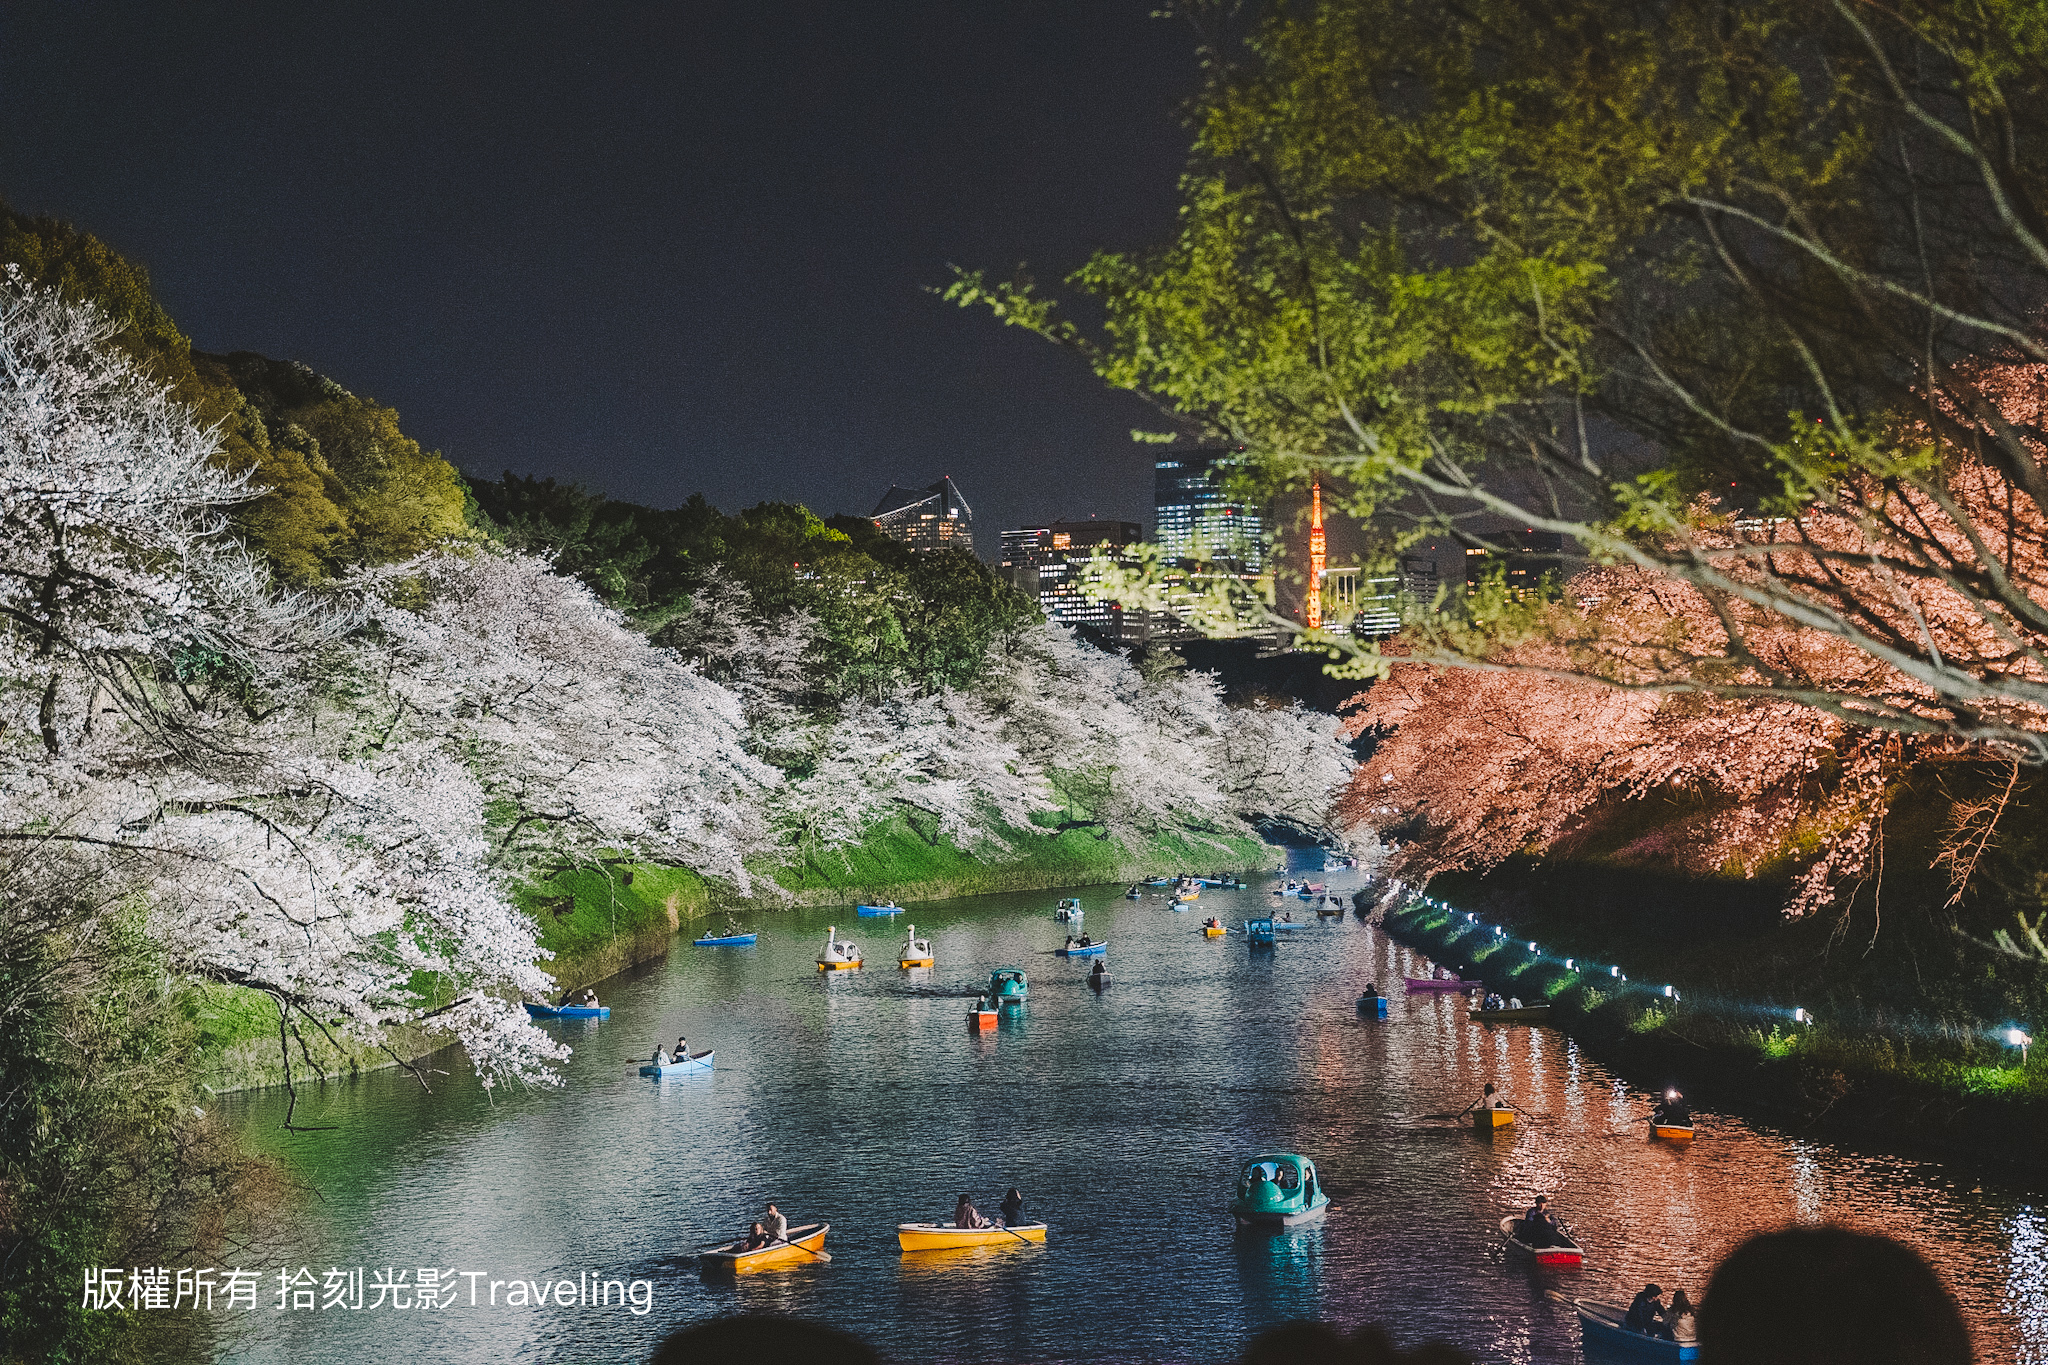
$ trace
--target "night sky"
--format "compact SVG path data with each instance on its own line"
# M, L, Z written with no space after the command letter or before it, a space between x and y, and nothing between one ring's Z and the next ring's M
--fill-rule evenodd
M835 4L764 0L743 4L98 4L67 1L0 8L0 195L18 209L67 217L149 267L161 299L199 347L292 357L401 412L407 431L469 471L546 474L666 507L699 491L727 510L771 498L864 515L887 485L954 477L976 510L979 549L992 556L1001 527L1090 514L1150 522L1151 450L1128 440L1151 411L1130 395L1106 393L1075 357L922 293L955 262L1005 273L1021 260L1052 281L1100 246L1141 246L1170 234L1186 136L1174 110L1197 81L1189 31L1148 15L1153 0Z

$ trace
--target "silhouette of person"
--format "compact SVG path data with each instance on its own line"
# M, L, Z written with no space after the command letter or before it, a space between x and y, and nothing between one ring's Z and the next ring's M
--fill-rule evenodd
M1716 1270L1697 1311L1701 1365L1968 1365L1975 1359L1970 1337L1952 1296L1930 1266L1910 1248L1890 1239L1837 1226L1790 1227L1754 1237L1733 1251Z

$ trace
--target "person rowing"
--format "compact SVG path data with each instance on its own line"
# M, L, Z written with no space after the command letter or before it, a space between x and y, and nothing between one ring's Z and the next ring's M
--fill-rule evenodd
M1492 1082L1487 1082L1484 1086L1481 1098L1473 1105L1468 1107L1468 1113L1472 1109L1492 1110L1501 1109L1513 1109L1514 1107Z
M1649 1120L1654 1126L1691 1128L1694 1124L1689 1107L1681 1092L1674 1088L1668 1088L1662 1099L1651 1111Z
M1673 1340L1675 1334L1670 1317L1663 1304L1661 1287L1655 1283L1648 1283L1641 1292L1634 1296L1623 1323L1625 1329L1650 1336Z
M1549 1206L1547 1196L1537 1195L1533 1204L1524 1214L1519 1231L1520 1240L1531 1247L1542 1248L1566 1244L1561 1223Z
M764 1220L765 1229L772 1241L783 1242L788 1241L788 1222L775 1203L769 1202Z
M1010 1187L999 1206L1000 1226L1011 1227L1019 1225L1023 1220L1023 1210L1026 1202L1016 1187Z
M1108 978L1106 963L1099 959L1095 963L1090 978L1090 984L1098 988L1107 984Z

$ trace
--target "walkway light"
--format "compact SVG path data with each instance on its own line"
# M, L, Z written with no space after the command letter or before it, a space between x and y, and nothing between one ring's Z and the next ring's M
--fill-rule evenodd
M2019 1047L2022 1053L2022 1068L2027 1065L2027 1049L2032 1041L2031 1036L2018 1028L2010 1028L2006 1034L2006 1040L2009 1045Z
M1666 984L1663 988L1663 995L1668 998L1676 998L1676 993L1672 985Z
M1564 966L1569 970L1574 969L1574 959L1570 958L1564 959Z
M1610 976L1618 978L1621 974L1618 966L1612 966L1610 969Z
M1527 944L1529 952L1534 953L1538 951L1538 946L1535 941L1531 941Z
M1793 1018L1795 1022L1810 1025L1814 1023L1813 1017L1802 1008L1795 1008L1793 1012Z

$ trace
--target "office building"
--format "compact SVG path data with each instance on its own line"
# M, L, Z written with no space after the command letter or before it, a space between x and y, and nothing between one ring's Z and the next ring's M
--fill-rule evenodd
M1258 574L1263 570L1265 556L1262 511L1257 505L1232 501L1223 486L1229 461L1242 453L1241 448L1222 447L1192 450L1155 462L1156 539L1167 561L1225 562L1243 573Z
M973 553L972 511L949 476L924 489L912 489L892 485L869 516L879 530L915 550L926 552L955 546Z
M1015 587L1035 598L1049 619L1065 624L1087 627L1114 642L1124 638L1125 614L1120 604L1087 596L1084 579L1087 564L1099 554L1117 558L1122 548L1142 540L1142 528L1135 522L1091 520L1065 521L1002 532L1002 567Z
M1321 608L1322 630L1325 634L1370 639L1384 638L1399 632L1401 625L1398 597L1401 590L1401 579L1393 576L1367 578L1358 566L1325 568L1321 577L1321 591L1315 596Z
M1439 583L1438 565L1434 555L1408 554L1401 557L1399 564L1399 590L1426 608L1435 601Z
M1560 534L1537 532L1531 529L1519 533L1507 532L1488 534L1487 539L1493 548L1467 548L1466 553L1466 588L1469 595L1485 576L1495 564L1503 566L1505 585L1511 596L1519 598L1540 588L1546 575L1561 581L1567 572L1564 537Z

